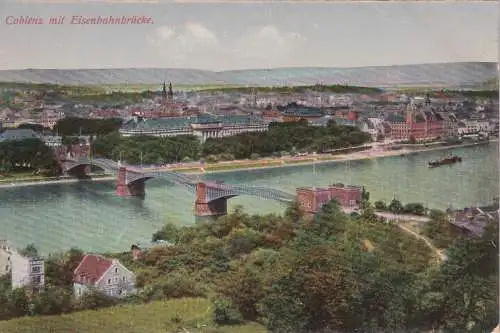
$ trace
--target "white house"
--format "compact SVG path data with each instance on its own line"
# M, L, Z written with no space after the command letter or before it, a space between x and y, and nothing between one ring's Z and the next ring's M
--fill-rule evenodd
M461 135L475 134L481 132L490 133L493 129L493 127L488 120L461 120L459 123L458 130L458 134Z
M45 268L43 259L36 257L29 257L21 255L18 251L9 245L7 241L3 240L0 240L0 275L11 273L11 283L13 289L25 287L33 288L33 290L39 290L45 285Z
M134 292L135 278L135 274L129 270L116 259L112 259L93 254L86 254L82 260L74 271L73 283L75 295L78 297L91 290L95 290L112 297L123 297Z
M378 136L381 134L384 135L385 133L385 129L383 125L383 119L372 117L370 118L366 118L362 120L360 126L360 130L371 135L373 141L376 141Z

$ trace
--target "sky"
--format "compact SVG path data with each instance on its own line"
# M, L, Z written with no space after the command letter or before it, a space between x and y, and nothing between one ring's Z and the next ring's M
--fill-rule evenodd
M498 61L498 6L497 2L423 3L260 3L145 3L139 4L95 3L35 3L12 0L0 0L0 69L49 68L69 69L80 68L127 68L131 67L192 68L216 71L242 69L288 67L351 67L467 61ZM153 24L133 25L69 25L72 15L94 16L150 16ZM46 25L8 24L20 16L42 17ZM52 16L66 16L66 23L61 25L48 25L48 18Z

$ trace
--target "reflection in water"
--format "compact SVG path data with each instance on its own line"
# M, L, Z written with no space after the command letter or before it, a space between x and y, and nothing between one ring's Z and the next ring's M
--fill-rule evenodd
M0 189L0 239L6 238L19 247L33 242L44 253L78 246L88 251L120 251L128 248L133 242L150 240L152 234L167 221L180 225L193 223L194 193L165 179L153 179L146 182L146 198L122 198L115 195L115 181L84 182ZM337 182L365 185L373 200L390 200L395 193L402 202L421 202L431 208L463 207L473 204L490 202L494 196L498 196L498 143L487 146L463 149L454 149L449 152L464 157L463 162L450 166L428 169L427 162L443 156L443 151L427 152L405 157L398 156L379 159L345 162L321 163L312 165L202 175L199 179L222 180L228 183L243 183L256 186L268 186L292 193L300 186L325 186ZM228 204L230 210L237 205L243 205L248 213L260 213L282 212L285 206L278 202L245 196L231 199Z

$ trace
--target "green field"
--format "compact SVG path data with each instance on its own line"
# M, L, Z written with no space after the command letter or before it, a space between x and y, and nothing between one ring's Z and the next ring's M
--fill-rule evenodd
M65 315L38 317L25 317L7 321L0 321L0 332L19 333L42 333L46 332L55 333L160 333L185 331L189 332L232 333L257 333L266 332L264 327L256 323L218 328L212 323L212 312L210 300L201 298L185 298L165 301L157 301L146 304L118 306L105 309L84 311Z

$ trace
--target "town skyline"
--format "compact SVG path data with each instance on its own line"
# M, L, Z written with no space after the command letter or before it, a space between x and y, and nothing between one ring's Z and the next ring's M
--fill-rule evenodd
M495 3L390 3L386 4L358 3L350 4L300 3L239 4L229 3L191 4L167 3L146 5L89 3L42 4L13 2L2 5L4 15L0 27L0 37L13 41L0 47L0 69L28 69L174 68L197 69L215 71L303 67L346 68L436 63L477 62L498 62L497 22L499 17ZM6 16L18 17L23 15L44 17L81 15L86 16L120 16L143 15L152 17L154 24L136 25L6 25Z

